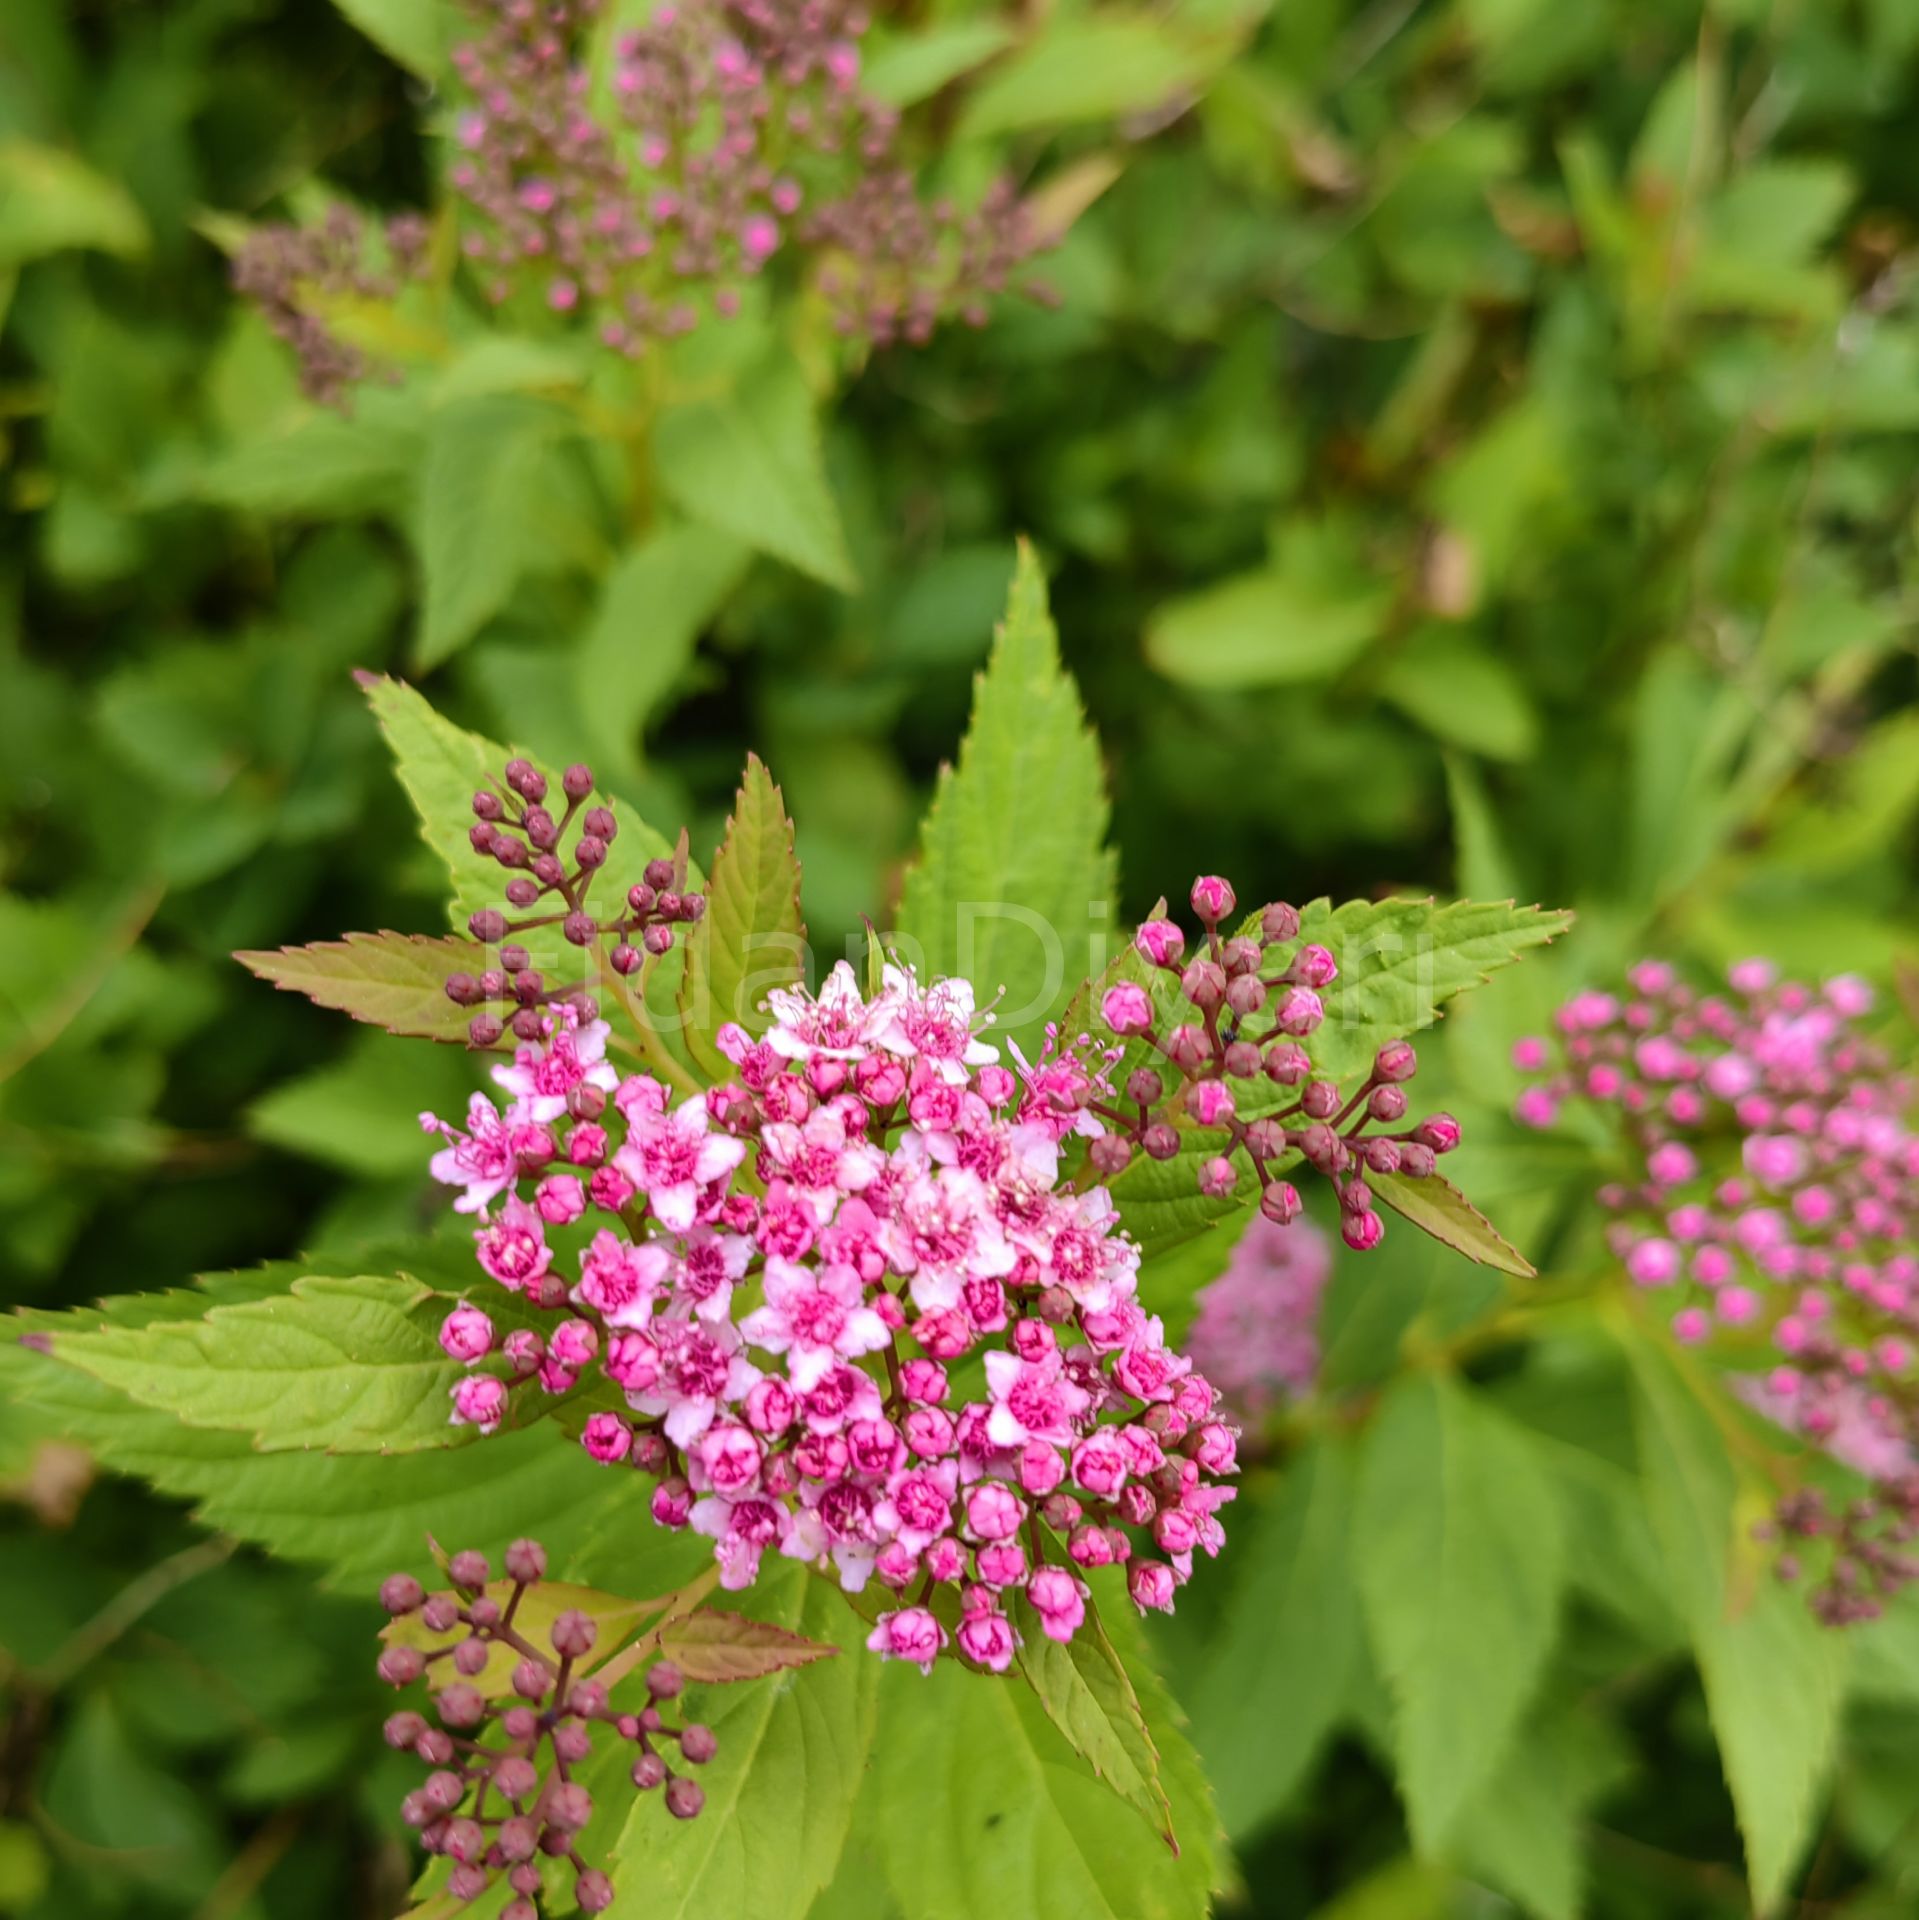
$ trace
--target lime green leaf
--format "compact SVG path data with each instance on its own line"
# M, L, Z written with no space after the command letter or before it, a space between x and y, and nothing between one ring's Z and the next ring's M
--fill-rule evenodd
M1759 1483L1743 1491L1721 1422L1739 1417L1723 1406L1716 1417L1666 1354L1639 1335L1628 1344L1636 1382L1640 1453L1654 1526L1663 1547L1679 1608L1689 1626L1714 1730L1744 1841L1754 1905L1763 1914L1778 1907L1809 1844L1831 1775L1844 1691L1846 1641L1814 1620L1803 1597L1773 1579L1750 1532L1768 1506L1768 1491Z
M1422 1231L1475 1262L1521 1278L1533 1278L1536 1270L1455 1187L1437 1173L1418 1179L1401 1174L1368 1173L1367 1180L1376 1197Z
M338 517L401 512L417 481L424 441L419 424L394 396L362 395L351 418L319 411L259 437L242 441L215 459L198 475L194 490L207 500L266 516Z
M730 395L676 405L662 415L655 434L656 467L665 492L693 519L784 561L828 585L850 592L856 584L821 456L814 404L798 365L782 351L758 363Z
M1046 1636L1032 1607L1020 1595L1013 1613L1022 1642L1017 1664L1051 1722L1099 1778L1163 1832L1169 1843L1177 1847L1171 1805L1161 1781L1159 1756L1132 1680L1093 1607L1089 1605L1086 1622L1065 1646Z
M1258 1186L1243 1154L1232 1160L1239 1181L1233 1192L1220 1197L1201 1193L1198 1176L1204 1162L1222 1153L1231 1142L1223 1130L1200 1128L1182 1117L1175 1122L1180 1138L1179 1152L1163 1162L1137 1152L1127 1167L1107 1183L1127 1229L1148 1259L1206 1232L1254 1200Z
M1431 900L1354 901L1334 909L1322 898L1302 912L1301 939L1325 944L1339 960L1341 976L1321 992L1326 1018L1310 1049L1317 1072L1336 1081L1369 1069L1377 1049L1389 1039L1409 1036L1435 1023L1445 1002L1477 985L1530 948L1548 943L1571 925L1571 913L1500 903L1462 901L1441 905Z
M1235 578L1159 606L1149 620L1145 636L1146 658L1166 677L1203 690L1230 691L1330 680L1359 657L1379 632L1391 596L1373 585L1350 586L1315 578L1301 571L1268 569Z
M1077 690L1061 664L1042 571L1030 547L1022 546L1006 612L985 671L975 680L973 712L956 767L943 768L902 898L898 933L923 976L958 975L974 981L984 999L1003 989L998 1027L1033 1052L1044 1024L1101 959L1112 913L1113 859L1103 846L1109 813L1096 740L1085 722Z
M638 764L642 735L691 660L698 635L736 584L746 562L746 550L735 538L702 526L671 526L657 531L619 557L606 579L597 612L578 649L574 673L588 749L628 770Z
M334 0L341 14L399 64L428 82L442 79L453 45L472 34L460 8L449 0Z
M718 1740L718 1756L702 1773L707 1802L699 1820L663 1821L657 1804L644 1797L634 1806L608 1869L621 1893L611 1913L637 1920L690 1920L690 1916L751 1915L757 1920L798 1920L834 1874L873 1742L876 1661L863 1657L820 1661L776 1680L729 1689L701 1704ZM751 1597L756 1612L771 1624L811 1639L833 1641L856 1624L834 1588L798 1567L784 1565L764 1572Z
M1558 1509L1525 1435L1466 1389L1445 1378L1406 1377L1392 1386L1367 1437L1351 1534L1357 1579L1374 1652L1392 1698L1395 1764L1416 1845L1425 1853L1443 1848L1464 1807L1505 1758L1556 1636L1563 1553Z
M430 422L421 472L416 538L424 584L422 623L415 649L416 663L425 671L460 649L506 603L528 558L543 461L565 418L552 407L514 395L488 395L455 402L435 413Z
M1538 719L1524 685L1514 670L1480 643L1439 629L1418 634L1382 671L1376 684L1379 694L1431 734L1446 742L1499 760L1525 760L1537 746Z
M0 142L0 273L65 248L87 248L128 256L144 252L150 241L142 212L122 186L61 149L15 138Z
M1149 111L1197 86L1233 53L1238 35L1203 40L1181 33L1162 20L1112 11L1093 16L1069 13L1050 16L1034 39L997 69L973 95L961 120L963 136L973 138L1122 117Z
M436 1338L446 1299L409 1280L355 1277L301 1279L284 1297L216 1308L199 1321L59 1333L52 1338L52 1356L189 1425L246 1433L262 1451L322 1447L343 1452L402 1452L470 1440L472 1431L449 1426L449 1393L464 1370L443 1353Z
M1453 822L1456 883L1461 892L1472 898L1516 897L1521 888L1505 838L1477 765L1461 755L1448 753L1445 758L1448 799Z
M301 993L316 1003L400 1035L464 1044L471 1012L446 998L445 983L455 973L471 973L484 964L483 950L470 940L383 932L375 934L348 933L341 941L261 951L238 951L233 957L254 974L281 989Z
M864 63L860 78L863 91L898 109L909 107L941 90L953 80L975 69L1013 42L1014 34L1006 23L989 19L957 20L927 29L910 29L896 36Z
M1182 1845L1177 1858L1154 1825L1116 1807L1112 1793L1062 1737L1030 1690L940 1660L928 1677L895 1665L882 1674L880 1732L875 1755L870 1819L863 1814L861 1832L873 1836L899 1906L916 1920L978 1920L981 1915L1070 1915L1075 1920L1198 1920L1209 1910L1213 1817L1204 1780L1162 1687L1141 1667L1135 1623L1114 1621L1127 1635L1115 1641L1134 1679L1157 1746Z
M1361 1653L1358 1605L1348 1556L1353 1514L1353 1451L1350 1441L1329 1434L1290 1461L1277 1497L1243 1513L1244 1498L1234 1511L1233 1564L1219 1569L1231 1583L1192 1704L1194 1736L1217 1788L1228 1834L1248 1838L1286 1805L1349 1704Z
M800 872L781 792L757 755L749 754L734 810L708 879L706 912L689 937L680 1001L691 1051L715 1074L724 1078L732 1069L712 1041L721 1026L733 1021L757 1033L767 1023L760 1008L766 993L801 978L806 936L800 910Z

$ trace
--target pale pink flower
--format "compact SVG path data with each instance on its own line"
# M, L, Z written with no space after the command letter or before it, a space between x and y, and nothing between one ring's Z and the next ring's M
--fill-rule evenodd
M492 1078L508 1092L528 1118L543 1123L559 1119L566 1111L568 1094L581 1085L589 1085L609 1094L617 1088L620 1076L604 1057L611 1027L602 1019L574 1025L577 1016L569 1009L544 1044L519 1046L513 1064L493 1067Z
M651 1211L661 1224L678 1233L688 1233L695 1223L703 1190L733 1172L748 1151L743 1141L709 1131L709 1115L704 1099L696 1094L671 1111L657 1113L636 1105L626 1142L615 1156L615 1164L648 1199Z
M843 959L835 965L814 997L801 988L775 989L766 998L774 1020L765 1042L782 1058L805 1061L817 1056L848 1061L858 1060L877 1039L878 1030L891 1012L885 993L870 1004L865 1001L852 965Z
M902 1057L922 1060L951 1082L963 1084L969 1068L997 1062L999 1050L978 1040L973 1031L976 1016L972 984L957 978L941 979L922 989L913 971L889 964L884 970L885 1012L872 1037L879 1045Z
M797 1391L810 1394L838 1361L883 1350L892 1337L878 1314L864 1304L863 1289L852 1268L828 1267L815 1273L774 1255L767 1260L764 1276L765 1303L741 1320L741 1331L749 1341L768 1352L787 1355L788 1373Z

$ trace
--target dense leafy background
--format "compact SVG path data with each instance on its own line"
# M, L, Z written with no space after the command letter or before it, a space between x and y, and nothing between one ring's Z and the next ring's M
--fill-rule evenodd
M746 329L718 381L656 422L657 499L581 414L586 375L562 344L459 337L343 418L306 409L266 331L228 297L217 239L330 191L393 208L428 193L442 11L397 0L183 0L167 6L12 0L0 25L0 806L0 1266L9 1303L42 1310L148 1289L150 1325L189 1276L298 1253L317 1286L395 1270L364 1249L428 1224L415 1110L460 1096L463 1059L340 1024L233 967L229 950L443 922L443 868L422 848L350 669L404 671L468 725L598 765L653 824L715 845L749 746L766 758L798 823L809 925L828 952L894 897L938 763L958 739L1023 531L1040 544L1067 660L1102 742L1125 912L1211 866L1255 897L1435 890L1578 907L1578 932L1466 1003L1427 1047L1425 1074L1472 1128L1459 1176L1544 1276L1512 1285L1398 1233L1334 1285L1325 1389L1250 1472L1229 1555L1156 1647L1217 1786L1221 1907L1277 1916L1739 1916L1759 1898L1869 1917L1909 1912L1919 1884L1919 1621L1823 1639L1736 1546L1774 1466L1615 1296L1578 1196L1586 1162L1507 1128L1505 1046L1566 988L1651 944L1705 963L1764 948L1794 967L1893 976L1912 951L1919 733L1914 704L1919 12L1903 0L1812 6L1646 0L1059 7L1010 15L952 0L888 18L896 88L1007 54L930 107L960 177L986 152L1047 178L1081 165L1116 176L1051 265L1064 303L861 367ZM0 1374L0 1909L38 1916L384 1916L407 1885L360 1595L456 1496L481 1545L532 1525L639 1593L683 1570L625 1532L584 1460L559 1474L521 1439L356 1469L190 1429L75 1372L27 1397L17 1348ZM818 1913L997 1911L1007 1890L969 1882L964 1820L1013 1812L1055 1854L1076 1793L1029 1702L969 1688L938 1707L977 1744L977 1776L884 1742L886 1859L849 1852ZM1089 1914L1189 1897L1145 1847L1071 1896ZM850 1663L809 1705L820 1739L874 1711ZM1219 1262L1217 1235L1158 1269L1169 1314Z

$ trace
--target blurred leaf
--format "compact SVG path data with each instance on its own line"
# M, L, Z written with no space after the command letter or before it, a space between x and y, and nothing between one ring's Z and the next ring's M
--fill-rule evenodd
M1536 1270L1455 1187L1437 1172L1418 1179L1402 1174L1368 1173L1366 1179L1375 1196L1423 1232L1472 1261L1519 1278L1536 1278Z
M1249 1487L1234 1510L1234 1564L1221 1570L1230 1584L1217 1631L1208 1637L1205 1667L1192 1697L1194 1736L1216 1787L1227 1832L1244 1842L1287 1806L1345 1711L1361 1652L1358 1602L1348 1556L1353 1509L1353 1450L1348 1440L1328 1434L1289 1460L1277 1493L1247 1512Z
M668 408L655 430L654 453L660 484L677 505L695 520L784 561L828 585L849 592L857 585L822 462L814 403L796 361L777 352L750 369L734 392L722 398L695 400Z
M563 426L562 417L547 406L515 395L485 395L453 402L431 415L421 470L416 539L423 579L423 610L414 661L423 672L458 651L503 606L531 556L529 529L535 522L544 456Z
M1728 1406L1714 1412L1703 1405L1669 1356L1637 1333L1627 1342L1638 1390L1636 1405L1648 1503L1666 1555L1679 1608L1689 1623L1715 1734L1745 1845L1755 1908L1769 1914L1782 1902L1814 1833L1832 1767L1844 1689L1846 1639L1814 1621L1803 1596L1782 1585L1761 1563L1749 1533L1756 1514L1739 1501L1739 1474L1728 1452L1723 1424L1738 1418Z
M389 56L423 80L437 83L443 76L452 47L461 39L475 37L460 9L449 0L333 0L342 14Z
M1101 958L1112 909L1113 857L1104 847L1109 810L1096 743L1085 721L1077 689L1061 664L1043 576L1032 550L1024 546L988 666L975 682L973 712L956 767L942 769L915 863L906 876L896 932L924 980L954 974L975 982L984 1001L1004 990L996 1026L1007 1038L1035 1050L1039 1031Z
M1454 827L1455 884L1462 894L1477 899L1517 898L1522 888L1478 766L1461 756L1448 753L1445 760L1448 798Z
M1261 570L1167 603L1156 609L1146 629L1145 650L1151 665L1170 678L1201 689L1229 691L1332 679L1359 656L1380 632L1390 595L1371 585L1344 586L1289 571Z
M202 1321L59 1333L50 1346L54 1358L190 1425L246 1434L264 1451L321 1446L335 1451L385 1453L459 1444L473 1435L449 1425L448 1396L464 1370L441 1350L436 1334L447 1301L409 1280L359 1277L301 1279L281 1298L213 1309Z
M1461 636L1430 630L1416 635L1388 662L1377 683L1380 695L1437 738L1495 759L1522 760L1532 756L1537 744L1538 720L1522 682L1510 667L1484 647Z
M1564 1559L1553 1493L1522 1433L1465 1388L1447 1379L1412 1375L1390 1388L1366 1439L1353 1524L1356 1573L1372 1645L1393 1699L1393 1737L1400 1787L1416 1843L1423 1853L1445 1848L1472 1796L1503 1761L1540 1679L1555 1635Z
M465 1045L471 1011L448 1000L444 983L456 973L471 973L484 964L485 950L469 939L383 933L349 934L339 941L268 951L242 951L233 956L251 972L282 989L301 993L316 1003L386 1029L390 1033Z
M951 82L981 65L1012 42L1014 35L1009 25L989 18L915 27L890 38L862 67L861 82L864 92L894 108L903 110L938 92Z
M97 172L76 157L57 148L16 137L0 141L0 274L36 258L71 248L86 248L127 256L143 253L149 244L148 228L138 206L119 183Z
M381 396L366 396L350 418L317 411L259 437L244 439L211 461L198 476L195 489L203 499L264 515L327 517L399 512L410 497L425 441L409 406L399 399L381 406Z
M643 737L691 660L699 635L735 587L746 566L746 550L731 536L700 526L666 526L622 554L606 577L597 610L575 656L574 673L588 748L624 769L638 765Z
M1038 1616L1022 1596L1015 1596L1014 1617L1021 1644L1016 1666L1037 1696L1048 1720L1086 1764L1121 1798L1162 1831L1169 1844L1178 1848L1171 1805L1160 1779L1160 1759L1134 1683L1092 1605L1085 1623L1064 1646L1045 1635Z
M758 756L750 752L733 811L707 883L707 913L689 933L680 1004L690 1048L718 1079L730 1076L731 1064L713 1042L721 1026L734 1022L757 1034L767 1022L761 1006L767 993L802 979L807 945L800 900L801 877L782 794Z

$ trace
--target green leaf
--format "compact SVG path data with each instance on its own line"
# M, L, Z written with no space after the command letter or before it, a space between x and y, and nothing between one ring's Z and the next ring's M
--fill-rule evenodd
M580 1676L601 1671L650 1618L668 1603L656 1600L634 1600L563 1580L544 1578L522 1592L512 1622L519 1636L544 1652L552 1648L552 1627L562 1613L576 1610L594 1621L595 1641L585 1656L575 1656L573 1672ZM450 1649L469 1636L463 1624L436 1634L417 1612L391 1620L382 1630L380 1638L387 1644L410 1646L430 1654ZM486 1665L478 1673L462 1676L488 1698L499 1698L512 1691L512 1677L521 1655L503 1641L494 1643ZM503 1577L487 1584L485 1595L504 1610L515 1594L515 1583ZM428 1590L452 1593L448 1587Z
M897 933L923 976L958 975L974 982L984 1000L1003 990L997 1027L1033 1053L1044 1024L1102 959L1112 914L1113 856L1103 848L1109 813L1096 740L1085 721L1077 690L1061 664L1042 571L1031 547L1022 546L1008 605L986 668L975 680L972 717L955 767L943 768L903 894Z
M863 1655L815 1663L774 1680L728 1689L701 1706L718 1739L718 1756L702 1773L707 1802L699 1820L663 1821L659 1806L643 1796L633 1808L608 1868L620 1892L611 1913L618 1920L691 1920L691 1916L750 1915L756 1920L800 1920L838 1864L871 1748L878 1662ZM750 1596L756 1614L778 1627L826 1642L841 1638L857 1624L834 1588L796 1566L769 1566Z
M1093 16L1069 13L1049 17L1034 39L994 71L969 101L961 122L962 137L976 138L1146 113L1198 85L1233 54L1239 35L1199 39L1160 19L1112 11Z
M1395 1764L1415 1843L1422 1853L1442 1851L1462 1811L1507 1754L1556 1636L1563 1553L1559 1517L1551 1488L1523 1432L1448 1378L1404 1377L1389 1390L1367 1437L1352 1527L1356 1574L1373 1651L1392 1698Z
M335 5L348 20L395 61L430 83L442 79L453 45L472 34L460 10L451 0L335 0Z
M737 539L704 526L667 526L623 553L607 576L596 613L577 650L574 674L588 749L627 769L638 764L642 735L691 661L697 637L736 585L746 563L746 550Z
M660 418L655 435L655 465L664 491L693 519L786 562L830 586L849 592L857 584L822 461L813 399L796 361L781 351L759 362L729 395L671 406Z
M233 957L254 974L283 990L299 992L320 1005L397 1034L465 1045L471 1011L447 999L444 982L455 973L471 973L484 964L484 950L469 940L383 932L375 934L348 933L341 941L263 951L237 951Z
M453 402L431 416L421 470L416 539L423 579L422 623L413 655L420 670L430 669L458 650L505 604L527 562L543 463L565 420L550 406L515 395L486 395Z
M861 89L872 97L900 110L916 104L982 64L1012 43L1015 34L1004 22L988 19L973 19L902 31L863 63Z
M1309 1047L1316 1070L1335 1081L1369 1070L1378 1048L1390 1039L1412 1035L1436 1022L1446 1001L1475 986L1531 948L1548 943L1571 925L1571 913L1503 903L1461 901L1442 905L1430 900L1353 901L1334 909L1324 898L1302 910L1301 939L1325 944L1338 958L1341 976L1321 992L1326 1020Z
M1232 1160L1239 1182L1232 1193L1222 1196L1203 1194L1198 1186L1201 1164L1223 1152L1230 1138L1223 1130L1200 1128L1181 1116L1175 1123L1181 1143L1177 1154L1161 1162L1137 1152L1126 1168L1107 1182L1129 1234L1137 1241L1145 1259L1186 1243L1252 1203L1258 1186L1243 1154Z
M1132 1680L1106 1632L1095 1607L1089 1605L1085 1623L1069 1643L1062 1645L1043 1634L1038 1616L1021 1595L1015 1602L1014 1617L1022 1643L1017 1663L1052 1724L1099 1778L1163 1832L1168 1842L1177 1849L1171 1805L1161 1781L1159 1756Z
M1217 1570L1231 1582L1215 1631L1208 1635L1205 1668L1191 1698L1195 1739L1219 1794L1221 1816L1231 1837L1246 1840L1286 1806L1347 1708L1362 1652L1358 1605L1349 1559L1354 1477L1352 1444L1335 1434L1312 1443L1289 1462L1277 1496L1251 1507L1246 1488L1234 1509L1232 1563Z
M138 206L117 181L97 172L70 152L19 138L0 141L0 273L67 248L87 248L127 256L143 253L150 243L146 222Z
M1507 842L1476 763L1460 755L1449 753L1445 757L1447 790L1454 831L1455 879L1459 891L1471 898L1517 897L1521 887Z
M1802 1596L1774 1579L1751 1538L1752 1524L1766 1512L1767 1492L1757 1483L1743 1494L1721 1422L1739 1418L1728 1406L1715 1418L1670 1358L1641 1335L1628 1343L1636 1383L1641 1458L1652 1515L1699 1665L1709 1712L1744 1841L1754 1906L1763 1914L1777 1909L1812 1838L1833 1768L1844 1690L1847 1641L1815 1621Z
M721 1026L733 1021L756 1033L767 1024L760 1006L767 993L801 978L806 939L800 906L800 872L781 792L757 755L749 754L733 812L707 882L707 911L690 935L680 999L689 1047L710 1072L724 1079L732 1069L712 1041Z
M1113 1795L1059 1733L1030 1689L941 1660L929 1676L892 1664L882 1676L880 1722L870 1800L859 1829L876 1844L899 1906L915 1920L978 1920L981 1915L1070 1915L1075 1920L1199 1920L1209 1908L1213 1816L1203 1776L1163 1689L1141 1665L1137 1625L1115 1620L1116 1638L1158 1747L1183 1849L1175 1856L1153 1824L1117 1807Z
M200 498L265 516L326 518L402 512L416 484L425 441L404 396L361 395L350 418L319 410L259 437L244 440L210 462L193 483Z
M1381 673L1376 684L1378 694L1439 740L1497 759L1526 760L1536 751L1539 721L1523 682L1508 664L1476 641L1435 628L1413 636Z
M1203 690L1229 692L1330 680L1356 660L1379 632L1391 596L1376 585L1329 582L1302 571L1274 569L1243 575L1159 606L1148 621L1144 642L1147 659L1166 677Z
M1401 1174L1368 1173L1367 1182L1377 1198L1425 1233L1473 1261L1519 1278L1533 1278L1536 1270L1451 1183L1437 1173L1417 1179Z
M447 1302L416 1282L400 1279L326 1277L296 1281L284 1297L216 1308L198 1322L170 1322L134 1329L105 1325L93 1332L62 1332L52 1337L51 1355L152 1408L172 1414L189 1425L246 1433L262 1451L322 1447L337 1451L385 1453L451 1445L473 1436L449 1425L449 1393L464 1370L441 1350L436 1335Z

